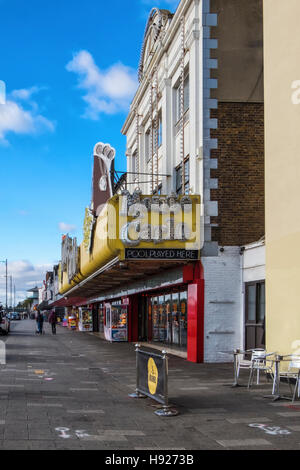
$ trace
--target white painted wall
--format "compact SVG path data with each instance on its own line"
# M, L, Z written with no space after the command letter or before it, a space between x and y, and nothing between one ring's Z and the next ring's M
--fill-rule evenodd
M265 278L265 246L264 242L258 243L249 244L244 247L243 260L243 280L246 284L248 282L264 280Z

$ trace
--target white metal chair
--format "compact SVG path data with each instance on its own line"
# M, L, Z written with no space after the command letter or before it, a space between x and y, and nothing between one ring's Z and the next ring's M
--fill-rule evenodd
M286 358L290 358L288 369L287 371L280 371L279 374L279 383L281 378L286 378L291 389L291 379L295 380L295 384L293 394L292 402L294 402L296 395L297 389L298 391L298 399L300 396L300 389L299 385L300 379L300 356L294 355L286 355L288 356L283 356L283 359L286 360Z
M270 353L267 353L266 350L260 349L252 349L251 361L249 379L248 384L248 388L250 388L253 382L255 370L257 374L257 385L259 385L259 380L261 372L269 373L273 379L273 361L267 358L274 355L274 352ZM266 364L270 361L270 365Z
M245 359L245 355L250 353L250 351L244 351L238 354L237 355L237 380L239 377L240 369L250 369L251 365L251 360L249 359Z

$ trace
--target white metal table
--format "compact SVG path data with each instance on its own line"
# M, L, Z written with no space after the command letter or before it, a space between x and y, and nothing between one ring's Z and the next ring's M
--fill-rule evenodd
M284 400L288 400L293 401L292 397L285 396L280 394L280 363L283 362L289 362L284 359L284 356L278 355L276 355L274 361L275 366L274 369L274 375L273 382L272 393L273 394L264 396L264 398L272 398L273 401Z
M251 352L251 351L246 350L246 351L239 349L235 349L232 351L219 351L220 354L227 355L233 355L234 375L234 381L232 385L231 386L232 388L239 387L246 387L246 385L238 383L238 355L241 354L245 354Z

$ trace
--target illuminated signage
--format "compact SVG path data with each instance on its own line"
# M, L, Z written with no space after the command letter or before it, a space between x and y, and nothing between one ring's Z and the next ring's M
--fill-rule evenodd
M119 211L120 229L120 239L125 247L136 247L142 243L155 245L170 242L196 242L200 235L200 208L198 218L195 209L196 199L189 196L176 196L174 193L169 196L143 196L140 191L135 191L132 196L125 190L120 197ZM198 225L198 230L194 228Z

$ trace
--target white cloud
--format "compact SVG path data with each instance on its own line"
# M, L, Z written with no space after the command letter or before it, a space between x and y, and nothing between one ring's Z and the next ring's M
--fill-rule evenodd
M10 95L13 99L18 100L18 99L27 101L28 100L30 99L33 94L37 93L37 92L41 89L33 85L33 87L26 89L21 89L13 90Z
M0 143L4 144L8 144L6 137L9 133L32 135L41 132L53 132L55 128L55 124L38 112L38 104L34 101L28 102L34 93L36 93L40 90L36 87L31 87L33 88L16 90L12 91L5 104L0 105ZM25 101L26 109L24 104L20 104L18 100Z
M100 70L96 64L92 55L87 50L81 50L75 54L72 60L67 64L66 69L70 72L75 72L78 76L78 87L86 91L83 99L87 105L84 115L85 118L89 118L94 120L98 119L100 113L110 114L114 114L127 111L131 100L138 86L137 75L135 70L120 63L115 64L105 71Z
M25 299L29 294L27 290L36 286L41 286L45 277L46 271L52 271L53 265L48 264L40 265L33 265L29 260L20 260L8 263L8 276L12 275L12 291L14 291L14 285L16 292L16 303ZM6 296L6 289L5 268L4 264L0 264L0 302L5 306ZM10 277L8 279L8 302L10 305L11 294Z
M62 233L68 233L72 232L76 230L76 226L74 225L69 224L62 222L58 223L59 229Z

